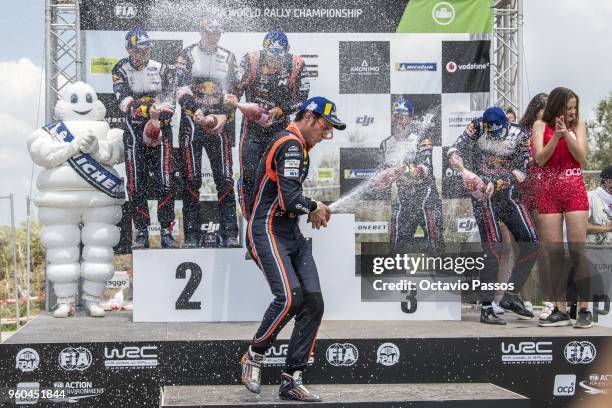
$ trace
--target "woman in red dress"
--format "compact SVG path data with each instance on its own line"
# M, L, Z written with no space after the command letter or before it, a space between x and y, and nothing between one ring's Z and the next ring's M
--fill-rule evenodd
M555 309L546 319L539 320L542 327L571 325L571 320L566 311L566 298L567 274L564 270L564 262L563 225L565 221L570 258L576 273L579 296L579 309L574 327L583 328L592 326L592 317L587 307L590 284L585 256L585 246L589 207L586 189L582 176L582 168L587 158L587 133L585 123L579 118L579 98L572 90L562 87L554 89L549 95L542 119L533 124L534 160L541 167L538 172L541 181L537 199L538 219L538 230L543 248L548 254L548 272L542 275L547 276L552 289L550 294L545 294L545 298L555 300Z

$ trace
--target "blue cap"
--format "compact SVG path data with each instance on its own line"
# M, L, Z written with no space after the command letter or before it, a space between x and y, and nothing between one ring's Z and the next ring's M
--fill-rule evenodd
M412 103L409 99L405 98L400 98L394 102L392 106L392 112L401 114L412 115L414 112L414 107Z
M509 123L506 115L504 111L499 107L489 107L483 114L483 129L494 137L498 139L505 137L508 133L509 127Z
M321 115L335 128L339 130L343 130L346 128L346 124L341 121L336 115L336 105L331 101L324 97L317 96L308 99L300 106L299 110L304 110L311 111L317 113Z
M201 32L216 33L221 33L223 30L223 25L220 21L213 18L204 17L201 21L199 25L199 31Z
M289 44L288 39L285 33L281 32L274 31L266 34L263 41L263 48L270 53L275 55L279 55L287 53L289 49Z
M152 44L146 31L139 28L136 28L129 31L126 35L125 40L126 44L126 48L146 48L151 47Z

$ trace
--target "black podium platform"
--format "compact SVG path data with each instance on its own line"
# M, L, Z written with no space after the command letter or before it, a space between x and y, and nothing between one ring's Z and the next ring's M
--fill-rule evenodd
M375 401L353 401L351 406L376 407L391 406L438 407L453 406L441 398L423 401L405 399L398 405L382 398L396 388L416 397L415 389L434 389L441 395L461 387L497 387L528 399L513 400L505 397L483 403L483 393L462 392L469 398L469 407L492 406L500 408L510 399L514 407L531 406L567 407L572 399L594 398L577 385L598 372L598 364L608 358L606 350L612 341L612 329L603 326L581 331L571 327L539 328L536 320L526 321L516 320L514 315L506 315L509 324L500 328L480 324L476 312L464 313L463 321L426 322L364 321L324 321L320 329L313 359L303 376L307 384L320 384L331 404L334 395L343 395L353 389L375 389L381 397ZM65 403L72 407L159 407L161 390L169 398L189 385L204 388L188 388L208 396L214 395L211 386L230 386L227 401L213 400L234 407L233 399L249 394L239 385L240 368L238 362L257 326L256 322L212 323L132 323L130 312L115 312L101 320L78 315L67 319L55 319L49 315L40 315L0 346L0 386L3 393L0 406L13 406L16 398L8 399L9 390L39 390L38 406L54 406ZM287 348L290 325L282 332L276 345L269 352L263 378L270 395L274 395ZM268 399L257 402L269 406L278 405L279 401ZM40 398L49 391L56 391L54 399ZM205 406L205 399L190 406Z

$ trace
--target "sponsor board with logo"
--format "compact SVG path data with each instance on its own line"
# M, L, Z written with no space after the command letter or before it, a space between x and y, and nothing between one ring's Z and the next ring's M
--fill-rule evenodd
M552 342L548 341L524 341L520 342L510 341L502 341L501 344L502 359L503 364L526 364L530 365L537 364L551 364L553 360Z
M53 402L58 403L80 403L84 400L95 397L98 397L104 393L105 389L106 388L94 386L94 382L87 380L82 380L78 381L57 381L53 383L53 389L58 396L52 399Z
M266 351L264 361L264 366L285 366L287 356L288 348L288 344L275 344ZM312 366L315 361L314 356L311 355L308 360L307 365Z
M458 93L489 92L490 88L490 50L491 42L487 40L479 41L442 41L442 93Z
M319 167L317 170L317 180L322 180L320 181L327 180L332 180L334 179L334 175L335 173L334 168L323 168Z
M154 368L159 364L157 346L149 345L143 346L104 347L104 366L111 369L142 368Z
M585 365L580 366L569 363L564 356L565 346L573 341L584 342L581 338L554 337L550 338L514 337L501 339L494 337L472 338L384 338L382 334L380 338L318 339L308 369L308 381L314 383L353 383L361 379L373 384L388 384L402 375L406 382L486 382L498 374L495 384L529 398L534 406L566 407L571 396L590 398L610 391L611 374ZM22 404L34 402L38 391L40 404L44 390L54 390L57 406L77 401L85 406L128 406L136 408L159 405L159 387L166 384L187 385L233 384L236 379L234 370L228 370L235 357L248 348L249 342L233 340L221 341L180 340L120 343L109 342L78 344L46 343L36 347L41 363L34 372L24 372L15 368L16 356L24 347L18 344L0 344L0 367L9 369L9 375L0 376L0 388L14 390L23 389ZM287 352L287 341L280 340L267 354L264 381L275 381L284 367ZM598 349L605 345L610 337L596 336L586 340ZM69 371L59 365L58 354L66 354L64 366L73 369ZM91 355L91 367L79 371L90 362L86 352L78 348L87 349ZM78 355L85 356L81 362Z
M377 351L377 355L376 362L384 366L391 366L395 365L399 362L400 356L400 351L398 347L393 343L383 343L378 347Z
M608 395L612 390L610 389L612 384L612 374L589 374L588 380L580 381L579 384L580 389L585 393L591 395Z
M471 233L478 232L478 226L476 222L475 218L471 217L472 218L458 218L457 221L457 232L462 233Z
M31 348L23 348L17 353L16 357L16 361L15 368L23 372L31 372L35 370L39 367L40 362L40 358L38 353L35 349Z
M355 222L355 234L383 234L388 233L389 228L388 227L389 223L384 221L376 221L372 222Z
M596 347L592 342L584 340L577 340L569 342L565 347L564 352L565 359L572 364L590 364L595 360L597 355L597 351Z
M160 234L161 229L161 225L157 223L148 226L147 228L150 236L159 236ZM180 232L180 228L179 221L180 220L176 219L170 224L170 229L173 236L178 236Z
M339 76L340 94L388 94L390 91L390 43L387 41L339 41Z
M340 367L353 366L357 361L359 357L359 352L356 346L350 343L334 343L327 348L326 352L326 356L327 362L331 365L336 367Z
M92 365L93 359L92 354L89 349L81 346L74 347L70 346L65 348L59 353L57 361L58 361L59 367L66 371L77 371L81 372L87 370Z
M129 276L127 271L116 271L111 279L107 281L106 286L107 289L118 289L129 288Z
M576 374L560 374L555 376L553 391L553 396L571 396L575 395L576 389Z

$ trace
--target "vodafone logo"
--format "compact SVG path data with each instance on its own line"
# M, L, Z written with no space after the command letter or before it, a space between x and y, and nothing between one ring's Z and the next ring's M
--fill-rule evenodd
M453 73L456 72L457 68L457 64L453 61L449 61L446 65L446 69L449 73Z

